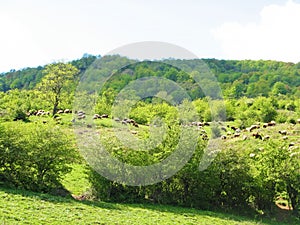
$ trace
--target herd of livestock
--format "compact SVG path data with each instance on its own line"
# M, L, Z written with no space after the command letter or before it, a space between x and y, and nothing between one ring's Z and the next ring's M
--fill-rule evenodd
M264 136L262 131L267 128L276 126L276 121L271 121L267 123L257 123L250 126L244 129L241 129L237 127L229 125L226 125L222 122L217 122L220 126L220 130L222 131L222 135L219 137L224 140L233 138L242 137L242 140L248 140L251 136L257 139L266 140L270 139L270 136L266 134ZM190 126L195 126L200 132L203 139L207 139L208 137L207 133L204 128L205 126L209 126L213 123L209 122L192 122L187 125ZM122 119L116 118L111 118L115 121L120 123L124 125L131 125L138 128L139 124L135 120L127 118ZM84 120L87 116L84 111L74 111L74 117L71 122L75 122L77 120ZM48 111L38 110L30 113L29 115L42 116L52 114ZM64 110L58 110L55 118L59 120L60 119L60 114L68 114L73 112L69 108ZM289 133L287 130L278 130L278 133L282 135L282 140L287 140ZM105 118L109 118L109 115L105 114L99 115L101 114L94 114L92 117L93 120L101 119ZM300 118L295 122L300 125ZM290 143L291 147L295 143Z

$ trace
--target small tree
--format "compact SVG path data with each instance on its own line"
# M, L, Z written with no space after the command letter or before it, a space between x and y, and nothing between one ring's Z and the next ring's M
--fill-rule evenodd
M41 90L44 90L48 100L50 101L53 107L52 112L53 117L57 112L58 111L58 107L62 100L62 95L64 92L68 92L67 88L72 80L74 80L75 76L80 72L77 68L70 64L58 63L54 64L51 64L47 65L44 71L45 75L39 86Z

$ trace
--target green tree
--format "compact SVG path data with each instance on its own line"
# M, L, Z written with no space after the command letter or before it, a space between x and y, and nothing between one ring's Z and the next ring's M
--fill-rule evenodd
M282 82L276 82L273 87L272 92L275 95L283 94L283 95L287 94L288 90L288 86Z
M271 120L275 120L276 115L277 117L277 112L272 103L270 98L262 97L258 97L260 98L255 99L254 103L252 107L252 108L256 110L260 118L260 121L265 122L270 122Z
M70 64L61 63L57 63L55 64L51 64L47 65L44 71L45 75L43 79L40 84L40 89L45 91L47 98L51 103L53 108L52 109L52 114L53 116L57 113L60 102L61 104L62 98L61 99L62 95L64 92L70 92L70 89L67 88L71 86L70 85L71 81L74 81L75 77L79 72L78 69Z
M270 205L275 198L275 190L280 196L281 192L286 192L288 195L289 203L292 207L295 214L299 213L298 212L298 208L300 204L300 176L299 172L300 168L299 157L300 154L299 149L295 148L286 148L287 143L280 141L272 141L264 147L264 151L260 152L256 160L257 165L257 171L260 171L259 177L264 187L265 194L273 192L273 196L270 196L269 199Z

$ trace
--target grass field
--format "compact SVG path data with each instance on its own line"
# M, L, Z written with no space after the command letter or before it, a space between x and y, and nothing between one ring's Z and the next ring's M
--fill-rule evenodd
M66 198L43 194L3 188L0 188L0 224L205 224L209 225L213 224L217 225L226 224L246 225L261 224L285 224L269 221L255 221L242 217L221 213L176 207L157 205L119 204L99 202L77 201L70 198Z
M299 224L299 221L294 221L278 222L273 219L253 219L219 212L203 211L194 209L160 205L146 204L126 204L108 203L96 201L79 201L69 197L61 197L44 194L6 188L0 186L0 225L5 224L207 224L209 225L214 224L218 225L223 224L245 225L264 224L268 225L283 224ZM84 165L73 165L73 171L65 177L62 183L66 189L75 195L81 195L89 191L91 185L88 180ZM299 142L299 125L289 129L284 125L280 125L273 128L263 130L263 135L269 135L275 139L281 137L277 130L283 129L287 129L290 134L287 143L292 142ZM112 132L112 127L111 120L106 119L96 121L96 127L107 133ZM241 137L224 141L224 146L235 144L238 147L242 149L246 146ZM72 130L71 115L63 115L62 123L66 131L72 134ZM138 129L132 127L128 127L132 130L138 130L138 136L145 136L148 130L147 126L142 126ZM249 148L251 145L259 146L264 142L252 138L246 141ZM31 122L40 123L44 120L50 120L50 118L43 118L33 117Z

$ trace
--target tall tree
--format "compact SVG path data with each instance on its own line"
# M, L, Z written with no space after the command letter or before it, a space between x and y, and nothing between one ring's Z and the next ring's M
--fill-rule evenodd
M44 90L48 100L50 101L53 107L52 112L53 117L56 113L57 113L59 104L61 103L62 97L63 92L68 92L69 90L67 88L72 80L74 80L76 75L80 72L77 68L70 64L60 63L54 63L56 64L51 64L47 65L44 71L45 75L39 86L41 90Z

